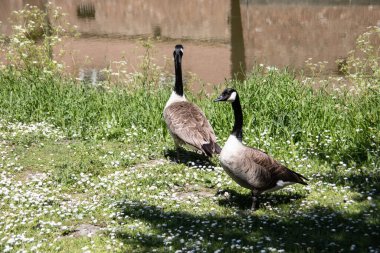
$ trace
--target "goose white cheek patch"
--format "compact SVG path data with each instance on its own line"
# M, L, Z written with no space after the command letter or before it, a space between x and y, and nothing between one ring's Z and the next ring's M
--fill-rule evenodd
M235 101L236 97L236 94L238 93L234 92L233 92L227 100L227 101L231 101L231 102Z

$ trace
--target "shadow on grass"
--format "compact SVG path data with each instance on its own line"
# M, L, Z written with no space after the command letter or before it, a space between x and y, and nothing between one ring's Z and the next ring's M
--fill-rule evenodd
M291 252L345 252L349 251L360 252L380 249L379 232L379 220L369 221L368 217L377 211L370 208L365 212L361 211L354 214L344 214L327 207L317 206L304 211L298 210L286 211L282 214L270 215L250 213L225 216L218 216L210 214L199 215L182 211L167 211L161 208L137 201L126 200L120 206L122 214L130 220L138 220L149 230L136 228L132 231L128 228L119 230L117 236L127 245L133 248L135 252L150 252L154 250L158 252L174 252L178 250L185 252L189 251L196 252L213 252L222 248L224 252L238 252L242 251L257 252L262 250L281 249Z
M331 183L342 186L349 186L353 190L357 192L372 192L373 195L380 195L380 175L378 174L378 170L362 172L360 173L359 171L352 173L348 174L340 173L339 170L334 171L334 172L319 178L320 179L325 182Z
M369 147L379 147L380 143L370 139L362 137L364 138L358 141L353 145L346 149L342 150L337 150L335 149L328 152L325 151L325 146L322 144L318 145L318 148L314 150L308 150L319 154L315 157L323 162L330 164L337 162L333 157L339 152L339 160L347 164L354 163L359 167L364 166L369 162L370 156L375 156L378 149Z
M361 175L353 174L355 175L350 175L346 177L341 179L338 184L344 185L348 185L359 192L361 192L365 190L367 191L371 191L376 195L380 194L380 179L379 175L363 174L359 174Z
M179 157L179 161L177 161L177 152L174 148L174 150L171 149L164 152L164 156L168 159L173 162L185 164L185 165L190 167L197 166L215 166L215 165L210 159L210 158L202 154L200 154L194 151L189 151L185 149L180 148Z
M252 200L251 194L243 194L235 191L235 190L228 189L216 193L219 195L223 195L228 192L229 198L222 198L218 200L219 205L227 207L236 207L241 210L246 210L251 208ZM272 208L280 205L287 204L291 203L297 200L305 198L305 196L297 193L288 194L280 193L275 193L265 194L261 194L259 198L260 206L259 208L263 208L264 205L269 204Z

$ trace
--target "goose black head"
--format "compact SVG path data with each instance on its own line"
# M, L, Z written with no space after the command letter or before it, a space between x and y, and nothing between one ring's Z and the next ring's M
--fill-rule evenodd
M234 102L237 96L237 91L235 89L231 88L226 88L219 96L218 98L213 101L215 102L219 102L223 101Z
M175 46L175 50L174 50L173 55L175 62L177 59L180 63L181 61L181 59L183 55L183 51L184 49L182 45L179 44Z

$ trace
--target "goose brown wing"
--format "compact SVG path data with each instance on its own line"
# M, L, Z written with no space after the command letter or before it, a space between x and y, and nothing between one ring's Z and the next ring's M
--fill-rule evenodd
M259 174L265 175L268 183L268 187L272 187L276 185L277 181L281 180L284 182L292 182L307 185L307 183L303 180L309 180L301 175L289 169L278 162L267 154L262 151L253 148L249 148L248 151L249 157L252 161L258 165L257 168Z
M215 152L217 146L216 142L216 138L213 130L207 119L199 107L189 102L182 101L174 103L167 107L164 111L164 118L168 127L171 132L183 141L188 144L204 152L209 155ZM211 149L209 144L211 144Z

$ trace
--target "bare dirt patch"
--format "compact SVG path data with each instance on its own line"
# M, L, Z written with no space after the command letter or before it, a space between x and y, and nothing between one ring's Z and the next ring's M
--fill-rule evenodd
M42 181L48 178L49 176L49 174L42 172L34 171L29 169L25 169L19 176L19 179L22 181L27 182L38 181Z
M85 236L89 237L93 236L103 230L105 229L102 227L90 224L79 224L76 228L65 234L63 237L78 237Z
M151 168L157 166L163 165L168 163L168 161L164 159L157 159L153 160L150 160L144 163L137 164L131 167L134 169L147 168Z
M180 200L187 200L197 198L205 198L203 197L209 198L214 197L216 193L212 189L199 186L192 185L188 185L184 187L182 191L179 191L175 193L174 194L175 197Z

